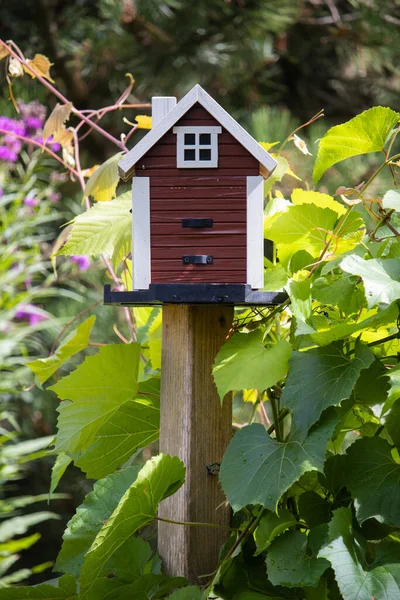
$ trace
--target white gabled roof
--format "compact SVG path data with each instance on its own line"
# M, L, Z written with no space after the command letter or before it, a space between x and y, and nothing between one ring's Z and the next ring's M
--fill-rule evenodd
M253 137L246 132L201 86L197 84L192 88L170 112L151 130L147 133L141 141L124 156L118 164L119 173L122 179L127 180L133 173L135 165L152 146L154 146L168 130L176 124L195 103L199 103L244 147L257 159L267 172L271 172L277 165L275 159L256 142Z

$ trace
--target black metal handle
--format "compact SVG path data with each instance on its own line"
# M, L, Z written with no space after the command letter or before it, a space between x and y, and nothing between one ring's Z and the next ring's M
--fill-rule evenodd
M185 264L213 264L213 256L207 255L191 255L187 256L183 256L182 259L182 263Z
M182 220L182 228L200 228L209 227L209 228L213 227L213 219L209 218L186 218Z

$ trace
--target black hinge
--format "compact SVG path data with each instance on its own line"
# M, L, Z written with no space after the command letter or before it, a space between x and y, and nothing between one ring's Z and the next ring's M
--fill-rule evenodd
M193 255L189 256L183 256L182 259L182 263L185 264L213 264L213 256L207 255Z
M209 218L186 218L182 220L182 228L200 228L209 227L209 228L213 227L213 219Z

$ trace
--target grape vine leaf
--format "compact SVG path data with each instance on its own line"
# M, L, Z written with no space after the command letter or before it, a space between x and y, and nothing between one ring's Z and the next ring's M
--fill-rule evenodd
M42 384L48 380L50 376L54 374L61 366L64 362L87 347L91 331L94 325L96 318L95 316L91 316L81 323L64 341L57 349L55 353L46 358L38 359L26 364L31 369Z
M101 348L98 354L86 357L85 361L67 376L48 388L52 390L63 400L69 399L67 402L62 402L59 409L58 430L56 445L56 451L74 452L83 450L88 448L98 430L117 410L123 403L135 397L138 391L138 384L137 380L140 351L140 345L133 344L113 344Z
M400 363L395 368L391 370L386 373L389 379L390 384L390 388L388 393L388 397L384 405L383 410L384 413L388 411L393 405L400 396Z
M354 254L344 257L340 265L342 270L361 277L364 284L366 300L369 308L381 304L390 304L400 298L400 262L397 258L393 259L375 259L365 260L361 257Z
M131 194L127 192L108 202L95 205L75 218L68 241L56 255L87 255L96 256L103 254L109 257L113 257L114 264L119 259L120 253L124 248L131 235L132 220L129 212L131 208Z
M324 137L320 140L318 153L314 168L313 177L314 185L318 182L327 169L339 162L351 157L363 154L382 151L389 135L399 120L400 115L388 108L378 106L365 111L345 123L330 128Z
M270 291L277 291L282 289L286 284L288 280L288 276L285 270L282 265L278 264L275 266L268 266L264 270L264 289Z
M290 344L283 340L266 349L262 343L263 335L261 329L248 333L237 333L223 345L216 358L213 370L214 379L221 401L229 391L234 390L250 389L265 390L284 378L287 372L289 358L292 351Z
M317 348L304 352L293 352L290 362L289 372L281 399L281 406L291 410L295 426L300 436L304 439L310 427L317 422L323 411L330 406L336 406L349 397L353 389L362 369L368 368L374 359L373 353L364 345L357 341L353 360L344 355L342 343L338 342L321 348Z
M389 413L386 416L385 425L393 441L397 448L400 448L400 426L399 428L400 420L400 402L395 402Z
M51 480L49 494L49 501L52 495L57 487L59 482L72 460L67 454L61 452L57 457L52 469Z
M103 524L113 513L121 499L130 486L136 481L140 468L134 465L123 470L118 471L95 483L92 491L85 497L84 501L77 509L75 514L68 523L63 536L63 544L56 563L56 570L78 577L86 554ZM136 560L133 554L130 557L133 569ZM142 549L141 554L146 552Z
M99 479L112 472L127 461L137 449L147 446L156 440L159 436L160 408L159 400L160 390L160 379L154 378L140 383L138 393L133 400L128 400L121 405L97 431L89 448L74 455L75 464L91 478Z
M87 181L85 191L85 196L92 196L97 201L102 202L111 200L115 195L116 188L119 182L118 163L123 154L122 151L112 156L99 167L94 172Z
M57 587L46 582L36 586L27 586L3 588L0 593L1 600L78 600L78 594L76 588L76 582L74 577L69 575L63 575L58 581Z
M308 536L304 533L300 531L288 531L274 540L269 548L267 556L267 571L268 577L272 584L277 586L280 585L288 587L313 586L317 585L320 578L330 565L325 558L314 556L308 545Z
M343 468L343 482L350 491L354 499L357 518L361 525L366 520L373 517L380 522L396 527L400 527L400 506L398 500L398 495L400 480L400 465L392 459L391 448L387 441L378 437L366 437L356 441L348 448L345 459L342 464Z
M102 347L97 355L89 357L73 372L50 388L58 394L60 398L71 400L62 402L59 408L58 431L56 442L56 452L66 452L88 476L94 478L101 478L114 470L128 459L138 447L142 447L157 439L159 430L159 379L154 378L141 383L138 391L138 371L140 347L138 344L119 344Z
M276 537L280 535L290 527L296 525L296 519L288 509L282 508L275 512L269 512L262 517L259 524L254 533L254 537L257 547L256 556L266 549Z
M101 528L86 555L84 564L81 570L81 578L82 600L87 596L93 584L103 571L108 562L114 554L139 528L152 521L156 516L159 503L165 498L173 494L184 482L185 468L182 462L176 457L161 454L148 461L139 473L137 478L121 499L117 507L105 524Z
M323 304L328 305L337 306L348 315L354 313L358 313L363 303L363 294L357 286L358 277L350 275L343 275L332 280L326 276L315 279L312 283L312 297Z
M286 490L306 472L315 470L322 471L327 443L333 432L337 423L337 417L334 409L326 412L322 419L311 431L304 441L300 440L294 435L289 437L287 442L281 443L270 436L261 424L253 424L245 427L235 434L227 449L222 462L220 472L220 480L222 488L233 510L237 511L249 504L259 504L272 511L276 510L278 501Z
M368 566L360 551L360 545L357 541L352 526L352 516L350 508L340 508L334 511L333 517L329 525L329 538L319 552L318 556L326 559L331 563L341 593L344 600L370 600L374 598L381 600L395 600L400 597L400 558L397 544L377 545L377 557L374 563Z
M322 208L328 208L336 212L339 217L345 214L346 210L345 206L328 194L318 192L311 190L305 190L301 188L297 188L292 191L291 198L294 205L313 204Z
M113 554L105 569L107 573L111 573L121 581L129 583L137 579L143 575L147 564L151 556L152 552L149 544L140 538L133 537L126 540L124 544Z

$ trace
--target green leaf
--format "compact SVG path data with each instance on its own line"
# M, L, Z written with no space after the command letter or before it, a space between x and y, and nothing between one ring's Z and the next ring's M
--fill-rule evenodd
M279 258L283 266L287 266L292 256L299 250L305 250L314 258L318 257L325 246L326 240L327 232L333 231L334 226L338 218L338 213L329 208L322 208L312 204L305 204L296 206L289 206L286 211L276 215L273 219L265 221L264 232L264 237L271 240L276 244Z
M122 498L111 516L98 533L86 557L81 572L82 599L84 599L94 582L101 574L107 563L118 549L140 528L153 520L156 516L159 502L172 494L183 484L185 475L185 468L182 462L176 457L161 454L147 462L140 472L136 480Z
M278 265L265 268L264 273L264 289L270 291L277 291L282 289L286 285L288 278L287 272L285 270L282 265L278 264Z
M157 370L161 368L161 361L162 339L162 314L163 313L159 312L151 323L151 324L148 330L149 347L151 362L153 370Z
M296 179L302 181L299 177L293 173L286 158L280 155L275 154L271 154L278 164L271 175L267 179L264 184L264 195L267 196L270 192L275 183L280 182L285 175L290 176Z
M369 308L381 304L390 304L394 301L400 298L400 261L397 259L375 259L365 260L359 256L355 255L351 255L345 257L340 264L342 270L361 277L364 284L366 300Z
M183 588L174 592L169 596L169 600L201 600L202 594L200 588L193 586L189 586L184 588Z
M291 198L294 205L313 204L321 208L328 208L336 212L339 217L346 213L346 207L328 194L318 192L311 190L306 190L299 188L295 188L292 192Z
M331 514L331 505L329 501L314 491L310 490L300 495L298 499L298 509L300 518L304 520L309 527L312 528L324 523L329 522Z
M97 355L86 357L85 361L74 371L49 388L55 392L62 400L69 399L71 402L63 402L59 408L58 431L55 451L71 453L87 449L93 441L95 435L102 425L107 422L123 403L134 398L138 390L137 382L140 348L139 344L116 344L102 347Z
M59 515L48 511L42 511L34 513L18 516L7 519L0 523L0 542L3 543L16 536L25 534L29 528L39 523L52 519L60 519Z
M55 373L66 360L86 348L89 342L90 334L96 319L95 315L90 317L78 326L65 340L58 348L56 352L47 358L39 359L26 364L35 374L42 384L54 373Z
M0 562L1 562L5 555L9 553L16 553L29 548L37 542L41 537L40 533L36 533L29 536L17 539L18 540L11 540L6 542L0 543L0 553L1 557Z
M56 570L78 577L84 560L84 556L91 546L97 534L116 509L122 497L137 478L140 468L132 466L112 474L94 484L93 491L86 496L84 502L77 508L76 513L68 523L63 536L63 544L56 563ZM135 569L135 558L131 554L131 568Z
M50 489L49 492L49 501L51 497L58 485L58 484L66 470L72 461L72 459L66 454L61 452L57 457L52 469Z
M382 207L388 210L392 209L396 211L396 212L400 212L400 194L393 190L389 190L391 191L386 192L383 198L382 203Z
M213 370L214 379L221 401L229 391L234 390L251 389L264 390L273 385L285 377L288 367L288 361L292 350L290 344L283 340L266 349L262 342L263 334L260 329L247 334L237 333L223 345L216 358Z
M303 439L312 425L317 422L324 410L330 406L336 406L349 397L360 374L361 370L367 368L374 361L374 355L367 347L357 341L353 360L344 355L342 344L336 343L320 348L313 349L306 352L293 352L290 362L289 372L281 399L281 406L290 409L297 429Z
M290 436L287 442L283 443L278 442L270 436L261 424L253 424L245 427L235 434L226 451L220 470L220 479L221 485L233 510L237 511L250 504L259 504L270 510L275 512L279 500L285 491L306 472L315 470L322 471L327 443L332 434L337 422L337 417L333 412L329 412L312 430L306 439L301 443L295 436Z
M0 591L0 596L1 600L74 600L78 600L78 595L76 591L76 585L75 578L68 575L63 575L58 581L58 586L56 587L53 585L45 583L35 586L27 586L7 588Z
M374 598L378 600L396 600L400 595L400 558L398 549L391 555L380 552L379 545L377 551L378 556L376 561L368 567L360 551L360 547L352 527L352 517L350 508L341 508L336 510L329 526L329 539L319 552L318 556L329 560L335 572L335 577L344 600L370 600Z
M121 248L123 248L131 233L132 222L130 213L131 205L131 198L130 193L125 193L112 201L96 205L81 214L74 219L72 230L67 242L56 255L87 255L96 256L103 254L109 257L119 258Z
M387 400L383 408L382 412L384 413L388 411L393 405L400 396L400 362L396 367L386 373L389 379L390 387Z
M355 501L357 519L361 524L367 519L374 517L380 522L400 528L400 505L398 499L400 479L400 465L393 460L389 443L378 437L366 437L353 443L347 451L346 458L343 462L343 482L350 491Z
M319 302L325 305L337 306L348 315L358 313L363 303L364 294L357 286L358 277L350 275L343 275L332 280L327 277L320 277L313 281L312 286L312 297Z
M281 535L287 529L296 524L296 519L290 511L284 508L280 508L277 513L275 512L269 512L262 517L259 524L254 533L254 537L257 547L256 556L266 549L276 537Z
M94 172L87 181L85 189L85 196L91 196L98 202L108 201L115 196L115 192L119 181L118 167L118 163L123 154L124 153L120 152L110 158L106 161L98 168Z
M75 457L75 464L91 478L100 478L112 472L127 461L138 448L146 447L159 438L160 408L159 404L160 384L160 379L151 379L139 384L139 391L135 398L122 404L98 430L90 447Z
M400 426L399 428L400 420L400 402L396 402L390 411L387 415L385 421L385 425L392 439L394 444L400 449Z
M292 279L287 286L287 291L291 301L291 308L294 315L298 321L306 321L311 315L312 307L310 290L311 286L310 279L307 278L300 281Z
M367 110L345 123L331 128L320 141L318 153L314 168L313 177L314 184L316 184L328 168L348 158L363 154L382 151L390 133L399 120L400 115L388 108L379 106Z
M126 540L124 544L113 554L106 566L106 571L111 573L121 581L128 583L132 582L142 576L144 573L146 565L151 557L152 551L149 544L141 539L134 537Z
M267 569L268 577L273 585L282 585L288 587L311 586L317 585L320 578L329 566L329 562L324 558L318 558L312 554L308 547L308 538L305 533L298 531L289 531L273 541L269 549L267 557Z

